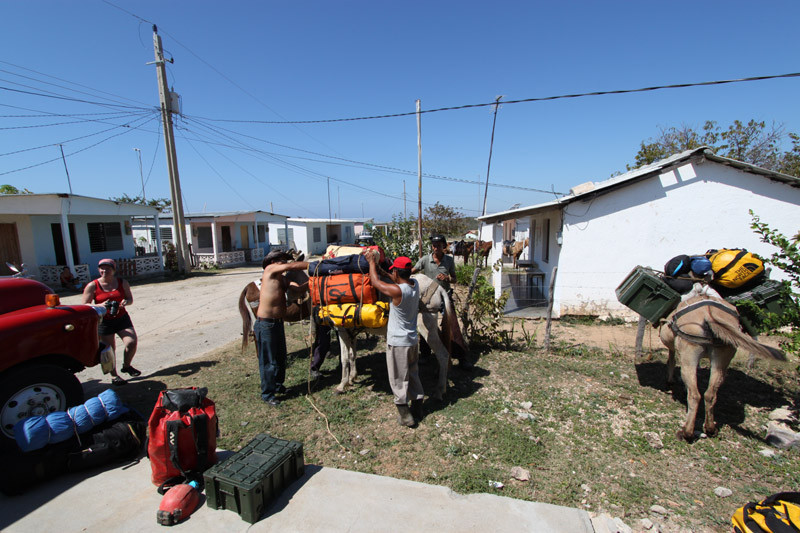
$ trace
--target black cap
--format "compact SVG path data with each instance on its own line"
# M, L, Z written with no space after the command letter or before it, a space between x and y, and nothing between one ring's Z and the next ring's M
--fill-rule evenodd
M435 243L439 242L444 243L446 244L446 240L444 236L440 234L436 234L438 235L432 235L430 238L431 243Z

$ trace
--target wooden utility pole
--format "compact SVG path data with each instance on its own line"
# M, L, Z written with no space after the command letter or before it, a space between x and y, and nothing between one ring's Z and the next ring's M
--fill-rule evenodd
M180 184L172 119L171 96L167 84L166 72L161 39L157 32L157 26L153 24L153 35L155 54L155 64L157 68L157 74L163 126L165 147L170 183L174 231L174 237L176 241L176 254L178 265L178 271L184 274L188 274L191 268L189 258Z
M421 102L418 98L416 101L417 124L418 134L418 240L419 244L418 253L420 258L424 255L422 232L422 196L421 147Z

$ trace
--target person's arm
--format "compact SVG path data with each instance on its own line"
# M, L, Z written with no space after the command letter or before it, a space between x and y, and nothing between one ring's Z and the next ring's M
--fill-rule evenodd
M419 272L423 269L422 258L421 256L420 258L417 262L412 269L412 274L418 273Z
M402 292L399 286L394 283L388 283L381 280L378 275L377 268L376 259L374 254L368 254L366 255L370 268L370 281L374 288L380 292L392 298L393 305L399 305L402 301Z
M85 304L90 304L93 302L95 294L95 283L91 282L86 285L83 292L82 303Z
M125 299L122 300L121 304L123 307L133 304L133 299L132 292L129 284L127 280L122 280L122 286Z

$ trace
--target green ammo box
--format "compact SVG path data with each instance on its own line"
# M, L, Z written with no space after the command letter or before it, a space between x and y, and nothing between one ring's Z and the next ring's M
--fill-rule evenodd
M303 475L304 469L303 446L301 442L278 439L265 434L259 434L239 451L228 458L212 467L204 473L204 478L208 508L216 509L227 509L237 512L242 519L250 523L256 523L268 503L279 495L284 488Z
M772 313L780 316L795 305L789 294L784 292L781 281L767 279L756 287L742 293L725 297L726 301L735 305L740 315L740 322L746 332L752 336L758 335L758 328L744 302L751 302L767 313Z
M653 270L642 266L637 266L633 270L617 288L615 292L619 302L636 312L653 324L673 311L680 301L680 294L667 285Z

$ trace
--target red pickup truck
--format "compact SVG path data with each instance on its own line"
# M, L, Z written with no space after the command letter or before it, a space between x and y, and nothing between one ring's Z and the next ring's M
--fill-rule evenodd
M35 415L43 415L82 403L83 393L81 384L74 373L98 364L103 346L98 340L98 322L105 313L105 308L88 305L61 305L57 295L47 286L37 281L23 278L0 278L0 384L0 448L11 443L14 424L20 419Z

